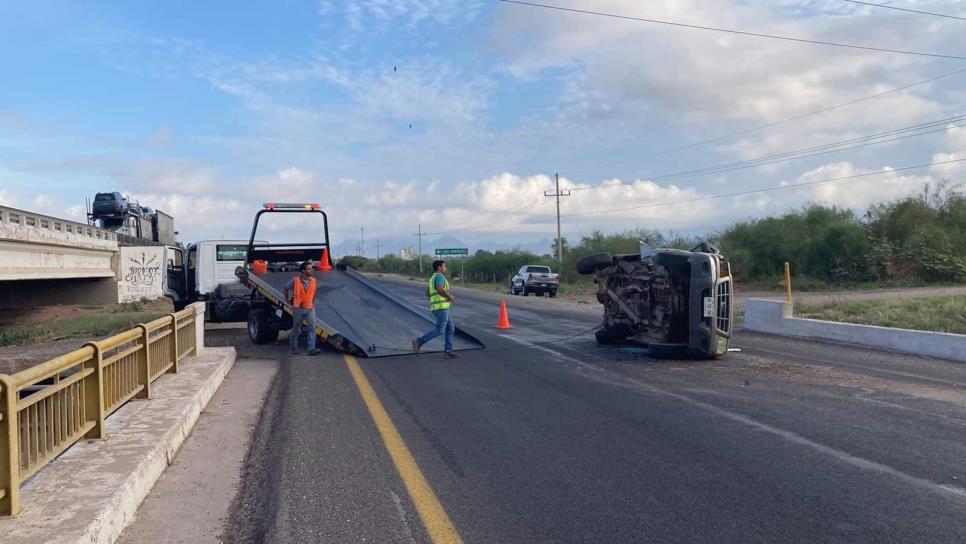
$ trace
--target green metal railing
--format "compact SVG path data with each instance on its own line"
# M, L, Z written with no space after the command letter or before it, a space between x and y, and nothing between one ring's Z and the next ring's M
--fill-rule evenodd
M24 482L78 441L84 439L101 439L105 437L104 419L134 397L151 399L151 384L164 373L177 372L180 359L196 353L195 309L191 307L103 340L87 343L82 348L12 375L0 375L0 515L16 515L19 510L19 489Z

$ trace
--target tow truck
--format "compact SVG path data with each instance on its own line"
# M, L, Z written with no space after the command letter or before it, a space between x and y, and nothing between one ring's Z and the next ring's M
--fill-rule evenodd
M296 276L299 264L306 261L313 262L317 286L313 307L313 320L319 346L363 357L381 357L411 354L411 341L434 326L435 320L429 310L416 306L387 287L344 265L333 266L331 258L328 217L318 203L266 203L255 215L244 264L236 268L235 273L241 282L251 289L251 307L247 318L249 336L253 343L263 344L275 341L280 331L292 328L293 307L283 294L286 283ZM296 243L256 242L259 223L264 214L294 213L321 218L321 239ZM454 350L482 349L485 345L464 330L456 328ZM428 346L422 352L443 351L441 341L437 349Z

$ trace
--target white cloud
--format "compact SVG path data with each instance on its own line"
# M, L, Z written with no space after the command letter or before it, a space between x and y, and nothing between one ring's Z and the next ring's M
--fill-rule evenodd
M319 3L318 13L326 18L341 17L356 31L366 30L371 31L373 27L392 23L400 26L413 27L427 21L442 25L460 24L474 20L478 15L483 2L479 0L324 0Z
M215 169L198 165L191 162L172 159L144 159L115 168L116 176L123 185L124 190L135 192L150 192L154 193L175 192L198 195L207 194L214 190L217 173Z
M946 135L945 152L938 152L933 155L932 162L943 162L956 161L966 159L966 128L960 127L948 129ZM946 164L941 164L931 167L931 171L943 177L949 178L955 183L966 183L966 161Z
M506 5L498 11L498 31L493 38L495 48L506 54L506 71L525 80L565 71L564 95L556 113L560 122L575 132L594 132L594 125L605 126L595 134L612 139L622 133L618 126L633 127L641 118L660 116L674 128L689 127L709 138L751 125L771 122L884 91L950 70L919 58L722 34L527 7ZM835 6L827 2L739 2L732 0L660 0L644 3L634 0L599 0L592 8L604 12L840 42L868 43L883 47L941 51L960 41L961 27L955 21L908 25L904 19ZM940 119L947 108L941 105L934 90L953 87L951 78L769 130L720 147L720 151L746 158L807 144L920 122L927 116ZM561 0L555 4L586 9L586 3Z
M888 167L877 170L858 168L850 162L839 162L825 165L802 174L788 185L861 175L874 172L882 172L881 175L862 177L833 182L817 184L782 192L781 205L786 206L793 203L813 202L850 208L861 211L867 209L871 204L895 200L920 191L925 184L937 181L931 176L897 172Z

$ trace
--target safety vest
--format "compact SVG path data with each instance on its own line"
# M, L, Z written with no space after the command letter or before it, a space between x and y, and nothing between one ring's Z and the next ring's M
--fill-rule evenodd
M428 293L430 300L430 307L432 311L447 309L451 308L451 302L443 296L438 293L436 289L435 282L436 278L439 273L434 273L429 280L428 289ZM447 292L449 289L449 284L447 279L443 275L444 283L444 288Z
M293 284L293 307L297 308L312 309L316 288L316 279L313 277L309 279L309 286L306 291L303 281L301 277L295 277Z

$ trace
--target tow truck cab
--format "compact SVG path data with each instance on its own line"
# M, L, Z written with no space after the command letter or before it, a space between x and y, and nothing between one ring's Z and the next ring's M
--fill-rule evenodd
M166 260L167 266L165 295L173 300L176 309L180 309L193 302L206 301L206 320L215 322L228 321L244 321L250 308L250 290L235 275L235 269L244 264L249 245L249 240L204 240L188 244L184 248L168 246ZM255 244L267 244L261 240Z

